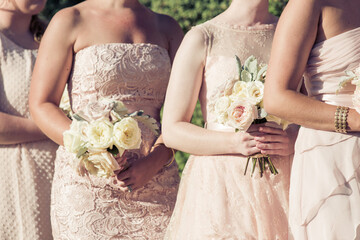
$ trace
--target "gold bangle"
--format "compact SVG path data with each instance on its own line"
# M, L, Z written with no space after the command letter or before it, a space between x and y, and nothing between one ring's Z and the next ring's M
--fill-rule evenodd
M174 162L175 158L175 150L173 148L169 148L167 149L171 149L172 153L172 155L168 162L164 165L164 167L168 167ZM162 145L166 147L165 144L160 142L161 143L157 143L152 146L152 149L156 148L158 146Z
M339 106L336 109L334 118L335 132L342 133L347 133L347 118L349 110L349 107Z

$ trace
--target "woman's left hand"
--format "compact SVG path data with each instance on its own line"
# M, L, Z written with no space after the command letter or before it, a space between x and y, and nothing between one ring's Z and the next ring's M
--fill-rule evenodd
M272 155L285 156L290 155L294 153L294 147L297 134L297 126L291 126L286 130L284 130L267 126L263 126L258 129L263 135L255 137L255 141L258 141L256 146L260 149L262 154Z
M129 165L129 167L117 174L117 178L119 182L120 189L125 192L132 191L142 187L152 179L164 166L168 160L169 153L169 149L164 146L162 147L156 148L146 156L135 161Z

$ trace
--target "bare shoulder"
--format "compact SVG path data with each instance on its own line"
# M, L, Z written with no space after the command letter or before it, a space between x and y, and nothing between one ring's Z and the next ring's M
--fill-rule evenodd
M79 4L74 6L66 8L65 8L57 12L51 20L49 24L47 32L48 31L49 31L53 33L58 33L69 38L73 38L75 41L77 29L80 27L83 21L82 20L82 13L84 9L81 5L83 4Z

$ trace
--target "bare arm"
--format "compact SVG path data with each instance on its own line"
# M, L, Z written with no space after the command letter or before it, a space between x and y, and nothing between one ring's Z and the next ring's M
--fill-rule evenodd
M254 137L247 133L228 133L209 130L196 126L190 123L191 118L197 101L201 85L206 51L204 36L200 29L193 28L185 37L181 45L175 58L165 101L163 119L163 134L164 140L167 146L193 154L204 155L227 154L231 153L249 155L260 151L255 146Z
M47 138L35 124L31 119L15 116L0 112L0 144L3 145L16 144L47 139Z
M329 105L320 101L315 100L296 92L297 87L304 71L311 50L316 40L321 13L322 8L321 1L311 0L291 0L280 18L274 39L271 56L265 87L265 93L264 97L265 107L267 112L303 126L323 130L334 131L334 114L336 110L336 106ZM360 117L354 110L350 110L348 121L350 129L357 131L360 125L356 119Z
M41 43L33 74L29 99L30 109L33 119L42 131L54 141L59 144L63 144L63 138L62 133L69 128L71 122L58 106L71 69L73 54L73 46L75 42L76 36L75 26L77 21L77 12L73 9L65 9L56 14L47 29Z

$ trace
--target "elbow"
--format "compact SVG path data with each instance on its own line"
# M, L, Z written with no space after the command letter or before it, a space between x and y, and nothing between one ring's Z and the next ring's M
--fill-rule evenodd
M29 107L30 115L33 120L36 119L37 111L39 108L38 104L31 98L31 94L29 98Z
M162 129L162 136L164 143L166 147L171 148L171 133L168 131L170 131L168 127L168 124L163 122Z
M271 99L269 100L268 100L264 98L264 106L266 113L273 115L277 114L276 113L276 109L275 105Z
M265 111L269 114L272 114L273 116L275 109L275 104L273 100L275 99L270 98L265 95L264 96L264 100L263 98L264 103L264 107Z

